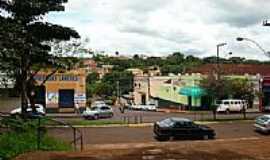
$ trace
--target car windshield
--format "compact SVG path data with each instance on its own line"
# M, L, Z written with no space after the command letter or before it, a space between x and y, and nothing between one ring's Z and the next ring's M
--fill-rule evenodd
M257 120L265 122L270 120L270 117L264 116L260 116L262 117L258 117Z
M106 106L102 106L101 109L102 110L110 110L110 108Z
M169 126L173 126L174 124L174 123L170 118L166 118L168 119L165 119L159 122L162 124L168 125Z

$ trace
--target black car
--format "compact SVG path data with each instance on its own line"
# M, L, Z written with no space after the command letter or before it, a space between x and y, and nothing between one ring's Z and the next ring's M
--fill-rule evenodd
M206 126L202 125L195 124L195 123L188 119L182 118L169 118L162 120L154 124L154 130L155 138L160 141L166 141L170 139L170 138L179 139L213 139L215 138L215 134L214 130Z

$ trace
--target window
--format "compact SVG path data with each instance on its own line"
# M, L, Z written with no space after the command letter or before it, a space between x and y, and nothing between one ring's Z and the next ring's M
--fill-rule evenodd
M229 102L225 101L227 102L223 102L223 104L228 105L229 105Z
M106 106L101 107L101 110L110 110L110 108Z

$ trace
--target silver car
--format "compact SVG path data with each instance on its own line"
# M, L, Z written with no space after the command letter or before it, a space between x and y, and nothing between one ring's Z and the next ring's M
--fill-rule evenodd
M96 119L94 120L101 118L109 118L113 117L114 113L113 115L113 110L110 106L104 105L102 106L97 106L91 107L91 108L84 111L82 115L85 119Z
M254 126L256 131L262 132L265 133L270 133L270 115L263 115L261 116L260 116L256 118Z

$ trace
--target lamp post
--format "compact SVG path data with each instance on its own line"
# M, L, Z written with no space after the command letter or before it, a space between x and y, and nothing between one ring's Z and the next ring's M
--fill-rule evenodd
M259 43L253 40L248 38L238 37L235 39L238 41L248 41L256 45L265 55L270 56L270 52L265 50Z
M227 43L219 43L221 44L217 44L217 78L219 81L220 77L220 73L219 75L220 70L220 66L219 63L220 65L219 60L219 55L220 47L227 45Z

